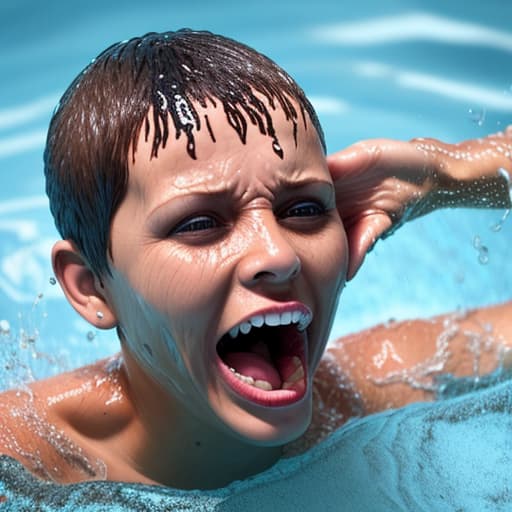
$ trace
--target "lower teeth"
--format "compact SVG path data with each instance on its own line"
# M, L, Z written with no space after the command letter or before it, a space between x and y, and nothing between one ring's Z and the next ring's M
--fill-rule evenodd
M273 390L272 385L268 381L262 380L256 380L252 377L240 374L234 368L230 367L231 372L237 377L240 381L252 386L265 391L269 391ZM282 387L284 390L292 388L296 386L298 382L304 379L304 368L300 360L297 356L294 360L296 368L292 375L288 377L287 381L283 382Z
M246 376L239 373L233 368L230 368L233 374L241 381L247 384L260 389L267 391L269 391L273 389L271 385L268 381L260 380L256 380L249 376Z

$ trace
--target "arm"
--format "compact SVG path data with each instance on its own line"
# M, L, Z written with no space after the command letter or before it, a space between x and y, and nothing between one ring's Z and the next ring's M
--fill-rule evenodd
M366 253L378 239L387 236L403 223L442 207L466 207L507 208L511 207L509 173L512 177L512 126L505 131L482 139L466 141L458 144L448 144L432 139L414 139L408 142L379 139L360 142L328 157L328 165L335 184L338 209L347 231L350 251L349 279L353 277L362 263Z
M457 312L425 320L414 320L389 323L341 338L332 343L327 353L337 364L346 381L351 383L351 391L344 390L347 396L359 396L362 415L403 406L409 403L436 399L437 386L436 377L449 374L458 377L485 375L500 367L510 367L510 356L512 352L512 301L501 304L465 312Z

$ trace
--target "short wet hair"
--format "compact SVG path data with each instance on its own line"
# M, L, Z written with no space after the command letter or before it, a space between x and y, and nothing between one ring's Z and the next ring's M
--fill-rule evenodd
M188 155L195 160L195 132L206 127L213 141L215 137L206 115L200 116L195 106L222 106L228 122L245 144L248 122L256 125L261 133L268 136L274 152L282 158L283 154L272 121L271 109L280 108L293 126L295 141L299 122L306 124L307 116L315 127L325 151L323 133L315 112L302 90L289 75L271 60L249 47L231 39L208 32L184 29L175 32L151 33L112 45L91 62L74 80L64 94L51 119L44 156L46 188L56 226L62 237L72 241L98 277L110 273L107 256L110 252L110 226L113 217L127 191L129 158L135 159L136 144L142 128L148 141L151 116L153 120L152 157L157 157L159 148L168 142L171 119L176 140L183 134L186 138Z

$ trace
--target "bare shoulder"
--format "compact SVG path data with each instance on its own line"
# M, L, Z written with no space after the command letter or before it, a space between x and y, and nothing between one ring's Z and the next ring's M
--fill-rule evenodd
M435 396L435 377L440 374L450 374L458 376L481 375L491 372L500 364L509 364L512 344L512 301L467 311L459 311L427 319L418 319L396 322L392 321L339 339L332 343L326 354L328 358L352 389L352 396L358 396L362 414L368 414L390 408L400 407L412 402L432 400Z
M47 379L35 382L23 389L5 391L0 394L0 453L16 458L28 469L41 478L64 482L104 478L105 465L97 455L98 442L118 432L129 419L129 413L118 367L119 361L113 358Z

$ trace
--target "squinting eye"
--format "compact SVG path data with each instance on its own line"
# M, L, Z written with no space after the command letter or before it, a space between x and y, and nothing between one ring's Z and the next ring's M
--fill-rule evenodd
M318 216L324 214L326 210L324 206L316 202L310 201L304 201L295 204L286 210L285 211L283 217L311 217Z
M218 227L218 222L213 218L209 216L200 216L192 218L185 221L179 225L173 230L171 234L175 234L188 233L206 230L212 229Z

